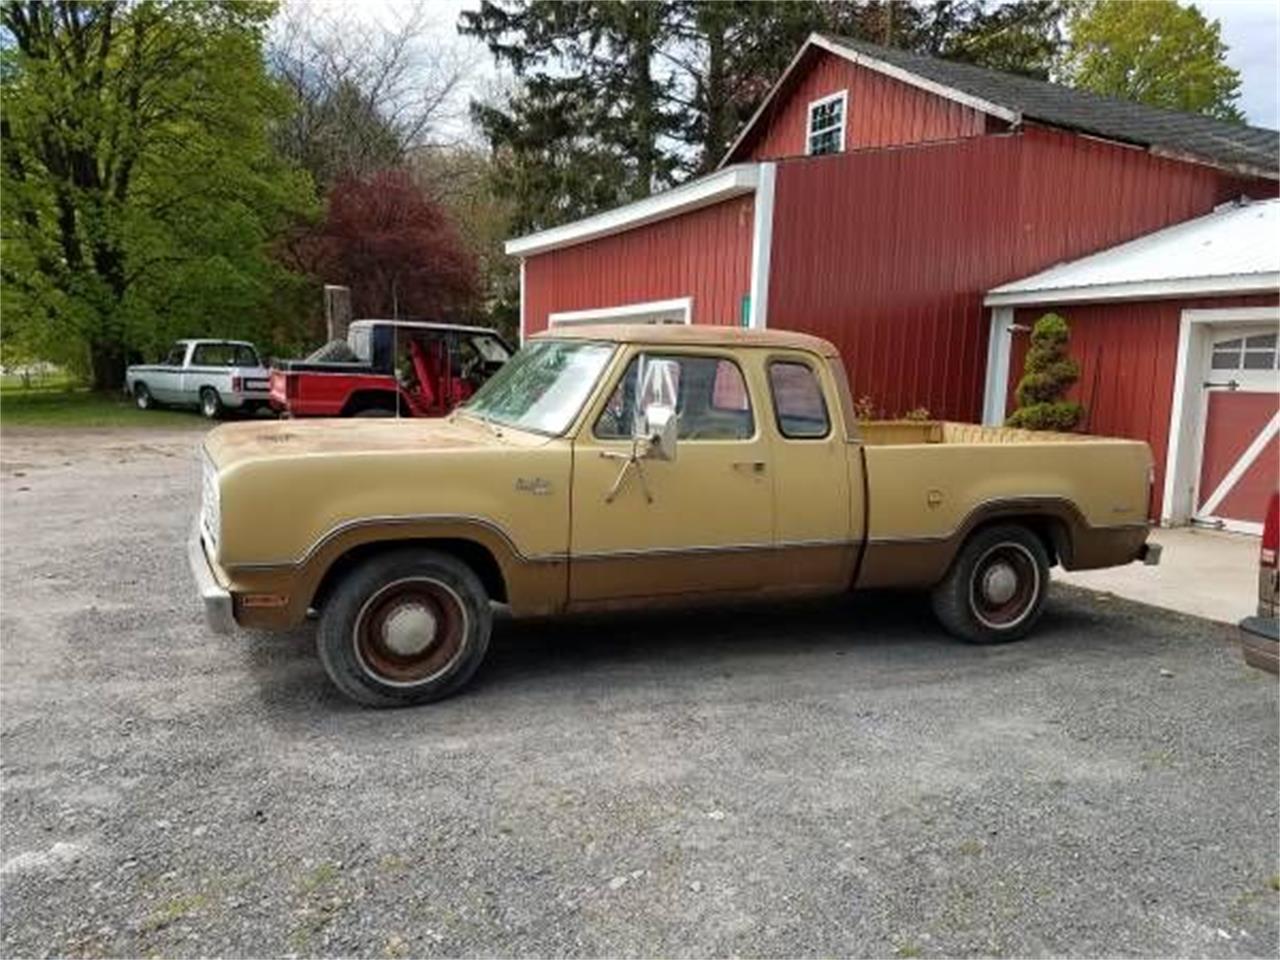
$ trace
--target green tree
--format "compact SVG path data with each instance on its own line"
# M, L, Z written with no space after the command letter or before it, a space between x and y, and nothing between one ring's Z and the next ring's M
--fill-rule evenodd
M1019 406L1006 421L1008 426L1036 430L1070 431L1079 424L1084 412L1080 404L1066 399L1067 393L1079 377L1079 364L1068 355L1069 327L1064 317L1048 312L1036 322L1031 335L1031 344L1024 365L1024 374L1015 392Z
M282 116L289 103L262 66L263 31L274 10L272 4L234 0L219 2L10 2L1 7L3 96L0 118L3 159L3 310L6 323L38 328L20 338L87 365L96 389L118 388L130 354L153 350L176 334L270 335L283 321L273 304L296 293L297 280L273 262L270 246L286 222L310 214L313 201L309 178L282 163L268 142L269 125Z
M1070 40L1062 64L1063 76L1070 84L1102 94L1130 99L1160 107L1204 114L1226 120L1243 121L1238 105L1240 74L1226 63L1227 47L1222 40L1219 21L1209 21L1194 5L1183 6L1174 0L1092 0L1073 5L1068 21Z

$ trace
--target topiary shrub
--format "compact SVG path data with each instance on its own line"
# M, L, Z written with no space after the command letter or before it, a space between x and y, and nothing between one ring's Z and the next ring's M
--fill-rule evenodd
M1067 354L1070 331L1066 320L1058 314L1050 313L1043 316L1036 322L1031 335L1031 345L1026 357L1023 376L1015 392L1018 408L1006 420L1006 426L1036 430L1071 431L1080 423L1085 411L1080 404L1066 399L1066 394L1079 377L1079 364Z

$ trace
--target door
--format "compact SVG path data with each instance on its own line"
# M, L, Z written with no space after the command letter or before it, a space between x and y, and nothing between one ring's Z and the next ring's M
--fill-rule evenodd
M763 405L759 373L743 368L732 358L714 350L689 350L624 356L611 389L606 389L575 442L570 549L570 603L579 606L639 598L759 590L770 582L773 512L769 438L759 422ZM651 358L676 360L677 453L674 460L630 459L640 366Z
M182 372L190 344L179 342L174 344L160 366L146 374L147 386L154 397L158 400L172 403L181 401Z
M855 487L849 464L861 462L850 456L850 442L837 427L838 411L829 410L825 397L838 396L827 365L808 354L778 353L770 356L765 365L773 416L772 452L775 513L776 585L797 589L830 588L843 589L851 583L856 555L856 539L862 531L854 529L855 517L861 522L862 486L860 472Z
M183 370L181 378L181 392L188 403L198 403L201 387L212 386L221 393L229 388L229 372L234 363L235 347L232 343L205 342L194 345L187 367Z
M1202 442L1195 497L1195 521L1244 532L1260 533L1268 497L1280 481L1280 385L1277 380L1277 327L1269 323L1215 330L1204 373L1200 434Z

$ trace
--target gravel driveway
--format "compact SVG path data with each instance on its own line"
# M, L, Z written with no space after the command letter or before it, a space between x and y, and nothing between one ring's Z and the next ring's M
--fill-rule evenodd
M941 637L919 596L881 596L799 607L524 624L499 622L490 656L469 693L436 706L395 712L361 710L332 692L312 651L310 634L212 636L205 630L185 567L184 542L197 491L196 432L5 432L0 462L3 548L2 809L0 868L3 955L898 955L1275 955L1278 949L1278 723L1275 679L1243 666L1229 628L1059 587L1035 638L1009 647L972 648Z

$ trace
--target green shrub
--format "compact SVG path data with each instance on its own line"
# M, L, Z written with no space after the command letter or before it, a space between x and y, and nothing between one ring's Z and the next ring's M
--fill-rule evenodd
M1031 335L1031 345L1026 357L1023 376L1015 391L1018 408L1006 420L1007 426L1035 430L1069 431L1075 429L1083 418L1084 410L1080 404L1066 399L1067 393L1080 376L1079 363L1067 354L1070 332L1066 319L1050 312L1037 321Z

